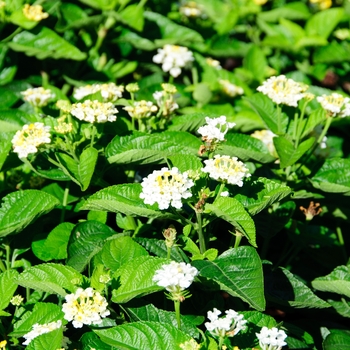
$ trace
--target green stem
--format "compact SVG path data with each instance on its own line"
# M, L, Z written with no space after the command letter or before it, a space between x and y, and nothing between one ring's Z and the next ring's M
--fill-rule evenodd
M322 132L317 141L317 145L320 144L327 133L329 128L330 127L333 120L333 118L332 117L328 117L326 120L326 123L324 127Z
M216 198L219 198L222 192L225 187L225 183L222 183L220 186L219 190L217 194Z
M235 239L234 248L238 248L240 244L241 240L243 236L240 232L236 231L235 235Z
M170 261L171 257L171 247L167 247L167 259L169 259Z
M204 237L202 227L202 216L200 212L196 211L197 225L197 230L199 239L200 253L203 254L206 250L205 238Z
M306 107L308 103L306 100L302 108L300 117L298 122L296 126L295 124L296 130L295 147L296 148L298 147L300 139L304 130L304 126L302 129L302 125L305 113Z
M18 27L14 32L7 37L1 41L3 43L8 42L12 40L14 36L21 32L23 29L20 27Z
M222 350L220 349L222 349L225 337L221 336L219 338L219 344L218 349Z
M62 206L63 207L61 213L60 223L62 223L64 222L66 209L68 202L69 193L70 181L67 181L66 183L66 187L65 187L63 199Z
M28 302L30 298L31 294L30 293L30 288L28 287L26 287L26 302Z
M341 247L341 248L345 263L347 263L348 258L347 255L346 251L345 246L344 240L341 228L338 226L336 227L336 231L338 238L339 243Z
M281 107L278 105L276 105L277 113L277 123L278 133L282 133L281 118Z
M176 316L177 323L178 327L178 329L181 329L181 319L180 314L181 316L180 311L180 301L178 300L174 300L174 305Z
M11 266L11 261L10 263L11 259L10 260L11 256L11 252L10 245L8 244L4 244L5 249L6 253L6 266L7 270L9 270Z
M91 146L92 148L94 144L94 140L96 132L96 128L93 124L92 126L92 130L91 139Z

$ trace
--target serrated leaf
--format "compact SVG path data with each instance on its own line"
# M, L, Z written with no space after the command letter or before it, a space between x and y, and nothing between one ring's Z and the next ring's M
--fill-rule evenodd
M331 292L350 297L350 272L348 266L338 266L329 274L323 277L319 277L315 279L311 282L313 288L318 290L327 292Z
M341 301L327 300L327 301L337 312L339 314L344 317L350 318L350 303L348 302L343 298L341 298Z
M243 67L252 73L253 78L256 80L260 83L264 80L266 72L267 66L267 61L264 53L260 47L255 45L253 45L249 50L244 58L243 63Z
M74 229L72 233L68 248L68 256L67 265L72 267L81 273L90 261L92 257L100 251L107 238L113 236L116 232L106 225L97 221L86 221L77 225Z
M32 241L32 249L34 254L41 260L45 261L49 261L55 259L59 260L67 258L67 247L71 232L75 225L68 222L64 222L55 227L49 234L45 240Z
M64 296L67 294L65 289L71 292L75 292L76 286L80 284L83 278L76 270L68 266L66 266L59 264L49 263L47 264L43 264L30 267L26 269L16 278L16 282L21 286L39 290L49 293Z
M277 22L280 18L284 18L292 20L304 20L310 17L310 13L307 5L301 2L292 2L283 6L273 9L269 11L264 11L258 14L259 18L265 21L273 22Z
M97 192L86 200L80 209L83 210L91 210L115 212L115 213L120 212L126 215L136 216L136 215L153 218L159 217L170 218L174 215L156 210L157 205L152 206L144 204L143 200L139 197L142 190L141 184L135 183L132 184L125 184L117 185L105 188L102 190Z
M350 332L346 330L332 330L330 334L327 336L322 345L323 345L323 350L349 350L350 348Z
M165 158L170 156L179 154L186 155L190 154L197 155L201 142L198 138L186 132L169 131L158 134L149 134L135 133L130 136L116 136L106 148L106 155L110 163L125 164L135 163L142 164L165 163Z
M152 281L152 280L156 270L160 269L162 265L168 262L169 260L147 256L142 256L121 266L115 273L113 277L120 283L120 287L118 289L114 289L112 293L112 301L116 303L124 303L134 298L152 293L164 289Z
M42 334L34 338L26 348L26 350L56 350L60 348L62 344L63 334L63 329L61 326L61 328L53 330L48 333L44 334Z
M205 206L205 210L209 210L211 214L216 216L230 223L240 232L248 239L249 243L256 247L256 234L254 222L244 207L237 199L225 197L217 198L213 204L207 203Z
M81 341L83 347L82 350L90 350L96 348L94 349L103 350L114 350L115 348L101 341L97 335L95 333L91 332L85 332L82 336L80 340L80 343Z
M118 270L122 265L142 256L147 256L149 255L145 249L140 245L134 241L131 237L127 236L121 236L116 238L109 240L105 243L102 249L94 258L94 264L103 264L104 266L112 271Z
M11 142L15 133L16 132L0 132L0 169L1 171L2 167L6 160L12 148L12 142Z
M209 115L208 114L202 113L197 113L193 114L188 114L180 116L176 116L178 117L172 119L170 124L168 128L168 130L175 131L182 131L193 132L197 131L199 127L205 124L205 117Z
M171 161L171 163L172 167L176 167L178 168L180 172L191 171L197 171L204 167L201 161L198 157L190 155L188 155L185 157L181 155L174 155L167 158Z
M144 11L143 7L138 4L132 4L127 7L122 11L119 14L120 18L122 22L137 30L138 31L142 31L142 30L144 26L144 16L143 18Z
M191 339L191 337L169 324L161 324L156 322L145 321L141 322L136 322L119 326L104 330L93 330L101 339L104 342L119 349L140 350L158 349L177 350L179 349L179 344L183 343Z
M11 233L15 233L19 232L39 217L49 212L61 203L51 195L38 190L24 190L22 191L13 192L2 198L3 202L0 211L0 237L5 236Z
M256 178L252 177L245 180L244 186L233 192L233 198L237 199L244 207L248 211L250 215L255 215L271 205L276 202L281 200L286 197L292 192L291 188L281 183L276 182L263 177ZM234 191L233 185L232 190Z
M261 261L255 249L248 246L244 246L237 248L229 249L213 261L198 260L191 263L200 271L200 275L213 280L219 284L221 289L232 295L240 298L254 308L260 311L265 310L265 304L262 267Z
M29 56L34 56L39 59L51 58L58 59L62 58L80 61L86 59L86 54L82 52L76 47L69 43L49 28L45 27L41 27L35 34L33 32L23 31L15 36L8 45L12 50L22 52Z
M277 270L272 271L266 266L265 281L265 285L266 297L274 302L284 305L289 305L295 308L328 308L330 305L318 297L302 282L298 279L290 272L284 268L280 268Z
M285 168L296 163L313 145L316 139L312 137L306 140L299 145L298 148L295 148L292 142L282 136L273 138L273 140L275 147L280 159L280 167Z
M0 296L1 294L0 303L0 310L4 309L9 305L10 301L14 294L18 286L18 285L15 281L19 274L16 270L11 269L4 272L0 274Z
M259 140L248 135L235 133L233 134L230 133L226 135L226 142L221 144L218 148L215 154L234 156L239 158L244 161L252 159L262 163L268 163L272 162L277 159L271 155L268 149L264 143Z

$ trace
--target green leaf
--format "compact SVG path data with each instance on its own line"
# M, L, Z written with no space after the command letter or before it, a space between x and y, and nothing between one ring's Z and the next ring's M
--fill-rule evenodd
M81 2L96 9L106 10L110 10L114 9L117 4L122 2L126 4L130 1L126 0L122 0L124 1L118 0L78 0Z
M324 109L323 108L319 108L314 111L310 114L306 120L306 122L304 118L302 125L301 126L301 130L303 130L303 132L301 136L301 138L303 138L310 134L315 128L318 125L325 121L326 117L326 113Z
M139 31L142 31L144 26L144 11L143 7L138 4L132 4L127 7L122 11L119 14L120 18L122 22Z
M264 53L260 48L259 46L253 45L249 50L243 61L243 67L253 74L252 75L257 82L262 83L266 75L267 65L267 61Z
M305 28L307 36L319 36L327 39L342 19L344 15L344 9L340 7L335 8L327 9L314 14L307 22Z
M83 271L93 256L97 254L101 250L103 245L107 239L115 234L114 230L100 222L96 221L86 221L77 225L74 229L72 233L68 248L68 256L67 265L72 267L80 272Z
M277 159L271 155L268 149L265 144L261 141L248 135L236 133L229 133L225 135L226 141L220 145L215 153L222 155L222 154L231 156L235 156L239 158L244 161L252 159L262 163L271 163Z
M38 190L23 190L21 191L13 192L3 197L3 202L0 211L0 237L5 236L11 233L15 233L19 232L39 217L51 211L55 207L59 205L59 201L54 197Z
M115 348L108 345L100 340L96 334L91 332L85 332L80 339L80 343L81 342L83 346L82 350L90 350L96 348L94 349L103 350L115 350Z
M280 18L283 18L291 20L304 20L310 17L310 13L307 5L301 2L291 2L284 6L278 7L272 10L259 13L258 18L265 21L274 22L278 22Z
M197 32L193 30L175 23L166 17L165 17L158 13L148 11L144 11L144 17L148 20L154 22L158 25L161 33L162 39L171 39L172 44L180 43L193 42L203 42L204 40L202 36Z
M112 293L112 301L116 303L124 303L136 297L138 297L159 291L164 287L160 287L152 280L156 270L160 269L162 265L168 262L168 260L149 256L141 256L123 265L114 273L114 277L120 285L119 289L114 289Z
M338 266L329 274L323 277L319 277L315 279L311 282L313 288L318 290L327 292L331 292L350 297L350 272L348 266Z
M217 198L213 204L207 203L205 206L205 210L209 210L211 214L216 216L230 223L240 232L248 239L249 243L256 247L256 235L254 221L247 212L244 207L236 198L221 197Z
M136 322L122 325L108 329L102 330L93 330L101 339L104 342L119 349L140 350L161 349L174 350L178 350L180 344L190 340L190 336L177 329L177 328L170 324L161 324L156 322L145 321L141 322Z
M44 334L42 334L33 339L30 343L26 348L26 350L56 350L60 348L62 344L63 336L63 329L61 326L61 328L53 330L48 333Z
M265 290L267 299L279 304L291 306L295 308L328 308L330 305L318 297L301 281L290 272L284 268L280 268L277 270L272 271L271 267L267 265L265 276Z
M168 130L173 131L184 131L193 132L197 131L199 127L205 124L205 117L209 115L206 113L195 113L193 114L188 114L180 116L176 116L178 117L172 119L168 128Z
M323 345L323 350L349 350L350 348L350 332L346 330L331 330L331 333L327 336L322 345Z
M350 170L350 159L331 158L326 160L322 166L311 179L312 183L314 187L326 192L337 193L341 193L350 194L350 180L349 176Z
M32 330L32 326L37 323L42 324L48 323L60 320L63 320L64 315L61 307L55 304L45 302L45 303L41 302L37 302L34 306L32 311L25 313L14 325L14 331L9 335L16 337L21 337L27 333Z
M124 184L108 187L95 193L87 199L80 209L83 210L96 210L101 211L120 212L126 215L136 216L136 215L153 218L160 217L166 217L170 218L174 215L156 210L157 206L156 204L152 206L144 204L143 200L139 197L142 190L141 184L135 183L132 184Z
M74 269L68 266L66 266L59 264L49 263L34 266L26 269L19 275L16 281L19 285L53 294L58 294L64 297L67 294L65 289L74 293L77 288L76 285L79 285L82 281L83 277Z
M254 248L247 246L243 246L238 248L229 249L213 261L197 260L192 263L200 272L201 276L211 279L219 284L221 289L232 295L240 298L254 308L260 311L265 310L265 305L263 279L262 265L259 256Z
M94 258L94 264L103 264L104 266L112 271L118 270L122 265L142 256L147 256L149 255L145 249L140 245L134 241L131 237L127 236L119 236L119 237L109 240L105 243L102 249Z
M15 281L19 274L16 270L11 269L4 272L0 274L0 296L1 294L0 303L0 310L4 309L9 305L10 301L14 294L17 289L18 285Z
M343 298L341 298L341 301L327 300L327 301L337 312L339 314L344 317L350 318L350 303L348 302Z
M156 48L153 42L150 40L146 38L142 37L135 33L129 30L125 29L117 39L119 43L125 43L125 42L130 44L134 47L145 51L152 51Z
M252 177L253 178L246 179L243 187L236 191L238 193L232 196L239 201L249 213L251 215L255 215L264 209L270 206L274 203L281 200L286 197L292 192L291 188L285 185L268 179L263 177L256 178ZM234 189L233 185L231 188Z
M345 61L350 61L350 47L349 43L345 42L339 43L333 40L329 45L317 48L313 55L313 61L316 63L323 63L327 64L332 63L341 63Z
M67 258L67 247L71 232L75 225L71 223L67 222L63 222L54 228L49 234L46 239L42 240L32 241L32 247L33 253L41 260L45 261L49 261L55 259L59 260Z
M188 155L185 157L181 155L174 155L169 157L168 158L173 166L171 167L176 167L178 168L180 172L191 171L198 171L202 169L203 165L201 161L198 157L190 155Z
M280 123L278 123L278 116L277 111L273 102L266 96L261 93L258 93L246 98L245 98L251 105L257 114L261 117L262 121L266 124L267 128L277 135L286 133L287 126L289 121L287 116L283 113L281 113L280 118Z
M63 189L59 184L55 183L50 183L50 184L42 188L41 191L52 195L58 199L61 203L62 206L63 204L65 191ZM69 204L70 204L79 200L79 197L76 197L70 194L69 194L67 199L66 197L66 203Z
M312 137L303 142L296 149L293 144L293 143L286 138L281 136L273 138L274 144L277 152L280 158L280 167L285 168L296 163L313 145L315 141L315 137Z
M157 134L144 134L137 132L130 136L116 136L106 148L106 155L110 163L125 164L136 163L141 164L164 163L166 158L173 155L183 154L184 155L197 155L201 142L198 138L186 132L180 132L173 131Z
M41 27L35 34L33 32L23 31L15 36L8 45L12 50L22 52L29 56L34 56L39 59L51 58L58 59L62 58L80 61L86 59L86 54L82 52L76 47L69 43L49 28L45 27Z
M19 100L19 99L15 93L8 89L0 87L0 103L2 108L5 109L10 107ZM6 130L1 130L4 131ZM1 80L1 76L0 78Z
M12 142L11 142L15 133L16 132L0 132L0 169L1 171L2 167L6 160L12 148Z
M79 162L76 161L71 157L63 153L56 153L56 156L62 166L64 167L63 170L69 177L81 187L82 191L85 191L89 185L96 166L98 156L98 152L94 147L89 147L83 151L79 159Z

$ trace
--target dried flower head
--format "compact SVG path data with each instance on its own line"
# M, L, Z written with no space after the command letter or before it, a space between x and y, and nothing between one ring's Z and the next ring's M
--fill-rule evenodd
M23 13L26 18L33 21L41 21L42 19L46 19L49 15L48 13L44 12L43 13L43 9L41 5L35 5L25 4L23 8Z
M35 153L39 150L37 147L43 144L51 143L50 127L43 124L44 123L37 122L33 124L27 124L23 126L22 130L17 131L12 140L13 147L14 147L13 151L18 154L18 158L26 158L30 154Z
M165 45L162 49L158 49L158 53L153 57L153 62L160 64L162 64L162 68L164 72L169 72L173 77L177 77L181 74L182 68L188 68L191 64L194 59L192 52L185 47L173 45Z
M142 101L138 101L134 102L133 106L127 106L122 108L127 111L130 116L130 117L140 119L150 117L152 114L158 110L157 106L156 106L150 101L140 100Z
M43 87L39 87L37 88L30 88L26 90L21 92L22 95L24 100L35 107L43 107L47 105L50 99L54 98L56 96L48 89L44 89Z
M219 83L223 92L227 95L231 97L234 97L238 95L242 95L244 92L244 90L240 87L233 84L230 81L221 79L220 78Z
M175 244L177 232L174 226L172 225L170 225L169 228L168 228L163 231L163 235L165 239L165 243L167 247L167 248L171 248Z
M202 136L202 140L209 143L215 143L225 141L225 136L229 129L233 128L237 124L230 122L226 122L226 116L221 116L218 118L212 118L206 117L205 119L207 124L203 126L198 129L198 133Z
M256 335L259 341L259 344L262 350L280 350L285 344L286 346L286 342L284 341L287 337L286 333L282 330L279 330L275 327L268 329L267 327L263 327L260 332L261 333L256 333Z
M300 99L304 98L305 92L308 88L308 86L294 81L294 80L286 78L283 74L279 76L275 76L270 78L257 88L258 91L268 96L271 100L277 104L285 104L285 105L297 107L298 103Z
M73 321L72 323L75 328L81 328L84 324L88 325L95 324L100 324L103 318L109 315L111 313L107 309L108 304L105 298L101 296L99 292L93 290L93 288L85 288L87 289L78 288L76 292L72 294L66 295L65 299L66 301L62 306L62 311L65 313L64 318L69 321Z
M118 111L111 102L98 102L97 100L91 101L92 100L87 100L81 103L76 103L72 105L70 113L74 116L80 120L86 121L92 123L96 122L99 123L104 123L108 121L111 122L115 121L117 117L115 115Z
M178 168L174 167L171 169L165 167L160 170L156 170L151 174L144 178L141 184L142 190L140 197L144 200L145 204L153 205L154 203L158 203L160 210L167 209L170 205L178 209L182 208L182 199L186 199L192 196L192 195L189 189L194 185L193 181L189 178L187 172L183 173L179 172Z
M23 345L29 345L30 342L34 339L40 335L53 331L62 327L62 322L63 321L59 320L58 321L45 324L41 324L43 325L37 323L32 326L32 330L28 333L23 336L26 340L23 343Z
M330 95L324 95L317 97L317 101L321 104L322 108L331 116L334 117L338 116L341 117L345 117L350 116L350 98L346 97L343 96L337 93L333 93Z
M251 134L250 136L259 140L263 142L267 147L271 155L272 155L275 157L277 157L277 153L273 142L273 138L277 136L272 131L268 130L258 130Z
M322 211L322 208L320 207L320 203L315 203L312 201L311 201L308 208L307 209L302 206L300 206L300 210L304 213L305 216L307 221L311 221L314 217L315 216L319 215Z
M244 163L238 160L237 157L234 157L215 155L213 159L204 160L205 166L201 171L208 173L210 177L218 181L239 186L239 187L243 187L243 179L252 175L249 172L248 168L245 167Z

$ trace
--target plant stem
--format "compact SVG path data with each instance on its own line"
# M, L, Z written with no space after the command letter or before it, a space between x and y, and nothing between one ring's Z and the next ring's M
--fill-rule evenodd
M177 323L178 327L178 329L181 329L181 325L180 308L180 301L178 300L174 300L174 305L176 316Z
M65 187L63 199L62 206L63 207L61 213L60 223L63 223L65 218L66 207L68 203L69 192L70 182L71 181L67 181L66 183L66 187Z
M235 233L235 239L234 248L238 248L239 247L243 234L242 236L241 232L237 231Z
M278 133L279 133L283 132L280 130L282 129L281 122L281 107L278 105L276 105L277 113L277 123Z
M339 243L341 247L341 248L345 263L347 263L348 257L345 249L344 240L341 228L338 226L336 227L336 231L338 238Z
M218 349L220 349L221 350L223 346L223 343L225 338L222 336L220 336L219 339L219 344Z
M197 225L197 230L199 239L200 253L203 254L206 250L205 238L204 237L202 227L202 217L200 212L196 211Z
M219 190L217 194L216 198L219 198L225 186L225 183L222 183L220 186Z
M6 260L5 265L6 263L6 269L9 270L11 266L10 263L10 259L11 261L10 257L11 253L10 245L5 243L4 245L6 253Z

